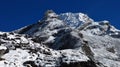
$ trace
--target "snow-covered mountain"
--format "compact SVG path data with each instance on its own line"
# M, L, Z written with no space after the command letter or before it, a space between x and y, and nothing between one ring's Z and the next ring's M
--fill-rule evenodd
M94 22L94 21L85 14L81 13L72 13L68 12L70 13L63 13L59 15L59 18L65 22L66 23L68 23L66 24L73 28L79 28L77 27L84 25L82 24L86 24L89 23L87 24Z
M115 27L111 25L109 21L102 21L96 22L85 14L83 13L70 13L72 12L66 13L56 14L53 10L48 10L43 18L44 19L39 20L37 23L29 25L17 30L10 32L0 32L0 66L3 67L119 67L120 65L120 39L120 30L116 29Z

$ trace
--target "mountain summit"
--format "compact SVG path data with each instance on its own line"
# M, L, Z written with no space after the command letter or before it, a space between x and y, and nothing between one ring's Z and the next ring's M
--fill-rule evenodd
M3 67L119 67L120 65L120 48L120 31L110 24L110 22L105 20L103 21L95 21L87 16L86 14L82 13L70 13L72 12L57 14L51 10L47 10L49 11L46 11L43 18L34 24L29 25L17 30L10 32L0 32L0 66Z

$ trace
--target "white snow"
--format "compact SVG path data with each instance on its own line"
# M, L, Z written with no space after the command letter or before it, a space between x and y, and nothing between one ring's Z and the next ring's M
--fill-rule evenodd
M5 65L5 61L0 61L0 67L8 67Z
M10 50L10 52L1 57L6 59L4 61L5 62L8 64L3 63L4 62L2 61L1 60L2 64L1 62L0 65L1 66L2 66L5 67L3 66L10 67L17 67L15 66L19 67L23 67L23 62L30 60L35 60L36 58L35 54L33 58L30 58L34 55L30 55L27 50L17 49L15 50Z
M85 14L81 13L74 13L68 12L70 13L63 13L59 15L59 19L60 18L66 23L68 23L66 24L70 26L74 29L75 28L77 28L83 24L88 23L95 22Z
M4 46L0 46L0 50L5 50L8 49Z
M59 16L54 13L50 13L49 12L48 17L57 17Z
M66 49L68 50L62 50L62 54L66 57L64 59L63 57L63 62L67 63L68 64L71 62L75 62L88 61L90 59L88 57L76 50Z
M22 43L28 43L28 41L25 37L21 37Z
M44 42L47 42L54 41L55 37L51 36Z
M94 54L94 56L96 60L101 62L102 63L106 66L111 67L119 67L120 63L120 61L116 61L119 59L119 53L120 55L119 49L120 45L119 47L120 40L119 39L115 39L108 36L104 36L103 38L103 36L99 36L91 34L93 36L89 36L89 34L88 33L90 32L87 33L84 32L84 36L86 40L87 39L88 42L89 40L89 46L93 47L91 48ZM110 52L109 50L108 52L107 48L113 48L111 50ZM111 51L113 51L112 53ZM114 50L115 52L114 54Z
M0 31L0 35L2 35L4 33Z
M17 38L13 35L6 36L10 39L12 39Z

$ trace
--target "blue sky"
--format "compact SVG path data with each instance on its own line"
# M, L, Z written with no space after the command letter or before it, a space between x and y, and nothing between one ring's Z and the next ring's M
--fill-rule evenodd
M88 14L88 16L89 16L96 21L109 20L113 26L114 25L116 28L120 29L120 0L0 0L0 31L11 31L22 27L27 25L35 23L40 19L42 18L45 11L49 9L51 9L55 11L55 12L59 14L59 13L70 12L82 12Z

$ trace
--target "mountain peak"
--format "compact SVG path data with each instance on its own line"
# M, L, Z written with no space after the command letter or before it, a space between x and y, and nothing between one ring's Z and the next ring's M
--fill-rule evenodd
M48 18L57 18L59 16L52 10L47 10L45 13L45 17Z
M67 23L67 25L71 26L73 28L77 28L83 24L90 23L94 22L93 19L92 19L85 14L83 13L73 13L69 12L67 13L63 13L58 16L63 20L63 21Z

